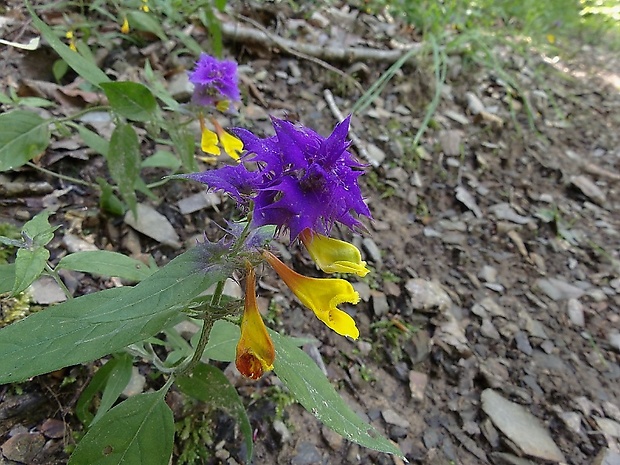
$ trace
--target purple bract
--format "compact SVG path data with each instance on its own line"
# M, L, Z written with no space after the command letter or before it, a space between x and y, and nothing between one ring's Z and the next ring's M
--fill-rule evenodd
M189 79L195 86L192 98L193 103L205 106L215 106L219 101L228 100L236 101L240 100L240 94L238 86L237 69L237 65L234 61L226 60L221 61L206 54L201 54L194 70L189 73Z
M350 117L337 125L329 137L324 138L312 130L280 119L272 118L276 135L262 139L244 129L232 130L243 141L246 152L239 164L201 173L187 175L191 178L228 193L245 209L253 205L252 226L274 225L280 230L289 230L291 242L306 228L327 235L334 223L338 222L352 229L360 225L358 217L362 215L370 217L370 212L363 199L357 180L363 173L364 165L357 162L348 150L350 144L347 140ZM246 165L250 162L255 163L258 169L250 171Z

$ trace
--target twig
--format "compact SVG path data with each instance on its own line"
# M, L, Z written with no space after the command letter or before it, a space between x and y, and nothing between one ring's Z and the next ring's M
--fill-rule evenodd
M372 61L390 63L395 62L410 49L421 49L423 44L413 43L406 48L396 50L383 50L360 47L333 47L302 43L283 38L268 32L261 26L251 20L249 22L255 26L259 25L260 29L250 28L237 24L222 22L221 27L223 37L234 42L254 43L265 46L275 44L285 51L292 54L301 53L311 57L319 58L323 60L352 62L361 61ZM250 18L241 17L245 22Z
M349 137L354 145L357 149L359 155L366 159L373 167L378 167L380 163L370 157L363 143L359 137L351 130L349 132ZM339 122L343 121L345 119L342 113L336 104L333 95L329 89L324 89L324 97L333 115L337 118Z
M307 53L300 49L299 45L304 45L280 37L270 33L267 29L254 20L242 15L237 15L237 17L253 25L256 29L245 28L242 26L237 26L233 25L233 27L238 27L248 32L252 32L258 37L264 37L265 43L260 42L265 46L271 43L275 44L281 48L286 52L290 54L315 63L329 70L338 74L350 82L362 92L364 92L363 86L353 78L346 73L324 61L315 55ZM222 33L224 37L227 37L223 30L226 23L222 25Z

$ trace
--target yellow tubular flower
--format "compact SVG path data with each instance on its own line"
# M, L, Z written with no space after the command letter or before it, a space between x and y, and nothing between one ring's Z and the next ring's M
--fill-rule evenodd
M241 326L241 336L236 348L236 366L239 372L250 379L259 379L265 372L273 369L273 363L275 359L275 350L271 339L264 324L257 305L255 291L255 273L253 268L249 268L246 284L246 290L244 310Z
M77 52L77 49L75 41L74 34L72 30L70 30L66 32L65 36L69 41L69 47L72 51Z
M216 134L212 131L206 128L204 117L200 115L199 119L201 130L201 149L206 153L213 155L220 155L220 150L218 146L218 138Z
M128 34L130 31L129 23L127 17L124 17L124 19L121 28L121 33L126 34Z
M319 268L326 273L353 273L361 277L365 276L369 271L366 267L366 262L361 260L361 255L359 250L354 245L347 242L331 238L314 232L309 229L305 229L299 236L308 251L311 257Z
M264 251L263 256L302 303L313 311L318 318L338 334L356 339L359 337L359 331L352 317L336 307L340 304L346 302L354 304L358 303L360 299L359 295L348 281L341 279L328 278L324 279L307 277L299 274L289 268L270 252Z
M220 143L224 150L229 156L235 160L239 160L240 154L243 149L243 144L241 140L229 133L225 131L217 121L213 117L211 120L217 134Z

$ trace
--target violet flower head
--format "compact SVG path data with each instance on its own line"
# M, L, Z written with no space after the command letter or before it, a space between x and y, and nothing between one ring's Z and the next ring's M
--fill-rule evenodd
M205 53L201 54L194 70L189 73L189 79L195 86L192 98L193 103L205 106L216 106L218 102L227 100L240 101L240 94L238 86L237 69L237 65L234 61L226 60L221 61Z
M225 191L237 201L240 207L247 209L253 204L252 227L275 225L279 231L289 230L291 241L295 240L303 230L308 229L327 236L335 223L340 223L352 229L360 226L359 216L372 216L363 199L358 183L358 177L363 174L364 165L355 160L352 154L347 150L350 144L347 139L350 118L337 125L329 137L324 138L312 130L277 118L272 118L275 136L261 139L245 129L232 130L242 141L247 152L241 159L242 163L202 173L191 174L186 177L202 182L214 189ZM251 162L258 166L258 170L249 170L247 166Z
M337 125L331 135L325 138L308 128L298 126L290 122L273 118L275 136L261 140L242 131L236 132L247 150L255 153L254 161L262 165L263 183L254 200L253 225L258 226L272 224L280 229L289 230L291 241L295 240L304 229L308 228L316 232L328 235L334 223L338 222L352 229L360 225L358 218L361 214L370 217L370 212L363 199L357 180L363 173L363 165L356 161L348 150L350 144L347 140L350 117Z

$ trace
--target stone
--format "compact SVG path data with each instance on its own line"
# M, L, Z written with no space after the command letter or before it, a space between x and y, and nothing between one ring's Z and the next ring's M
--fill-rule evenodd
M533 350L528 338L526 334L522 331L518 331L515 335L515 340L517 348L522 352L528 356L532 354Z
M480 328L480 334L485 337L495 340L500 340L500 335L498 331L493 324L490 318L483 318L481 327Z
M362 241L362 249L366 252L368 259L377 264L382 264L382 259L381 252L376 243L369 237L365 237Z
M424 373L418 372L413 370L409 372L409 385L412 399L418 402L424 401L425 396L425 391L428 381L428 376Z
M496 268L493 267L488 265L484 265L478 274L478 278L488 283L495 283L497 280L498 273Z
M178 201L177 206L182 214L189 214L207 208L219 205L221 203L221 199L218 194L212 192L202 191L203 192L196 193Z
M614 331L613 331L608 334L607 338L609 343L615 351L620 352L620 332Z
M578 189L587 197L595 203L600 206L604 206L606 202L606 196L602 190L588 177L583 175L575 176L570 178L570 183Z
M476 115L485 111L485 107L481 100L472 92L466 92L465 96L467 103L467 108L471 114Z
M533 220L531 217L524 216L517 214L511 206L507 203L502 203L491 206L489 209L495 216L499 220L505 220L514 223L523 225L529 223Z
M583 305L579 300L574 298L570 298L567 303L567 310L568 316L572 324L579 327L585 327L585 318L584 314Z
M414 278L407 281L404 288L409 292L413 309L425 313L430 313L443 312L451 306L452 302L449 295L438 283L418 278Z
M391 409L381 410L382 417L387 424L398 426L402 428L409 428L410 426L409 421L399 415L398 413Z
M173 227L165 216L158 212L153 208L144 204L137 204L137 219L131 210L126 213L124 220L130 226L141 233L159 242L170 246L176 249L181 248L180 238Z
M565 458L551 437L548 430L544 427L537 418L520 405L507 400L492 389L485 389L481 396L483 411L487 414L498 429L508 437L521 451L527 455L555 462L566 462Z
M471 211L472 211L477 218L482 218L483 214L481 210L477 204L472 194L466 189L462 185L458 185L455 191L456 199L462 203Z
M446 156L459 156L461 152L462 132L457 130L444 130L439 132L438 139L442 150Z
M386 158L386 155L384 151L372 143L368 143L366 149L366 151L371 162L375 166L380 166Z
M273 420L273 426L274 430L278 435L282 444L289 442L292 438L291 434L285 423L280 420Z
M390 308L386 295L383 292L371 290L372 301L372 305L373 309L375 315L379 317L388 313Z
M620 453L610 449L606 448L601 450L592 463L592 465L620 465Z
M53 278L49 276L42 276L33 283L30 288L31 290L33 302L42 305L47 305L66 301L67 297L63 290Z
M535 286L537 288L554 301L564 300L572 298L577 299L584 295L584 290L580 288L570 284L563 280L555 278L541 278L536 281Z
M62 242L68 252L73 253L81 251L94 251L99 250L97 246L83 239L72 234L67 233L62 237Z
M143 392L146 381L145 376L141 374L138 367L133 366L131 376L129 381L127 385L122 392L123 397L131 397L139 394Z
M301 441L296 448L296 452L295 456L291 460L291 465L312 465L316 464L321 463L322 458L319 449L313 444L305 441Z
M332 450L336 451L340 450L344 442L344 438L339 434L335 432L326 426L321 426L321 434L323 438L327 444Z
M600 429L605 435L610 436L616 438L620 438L620 423L610 419L598 417L595 416L594 419Z
M45 439L43 435L39 433L22 432L14 435L7 440L1 447L2 455L8 460L21 463L33 463L35 458L42 450L45 444Z

